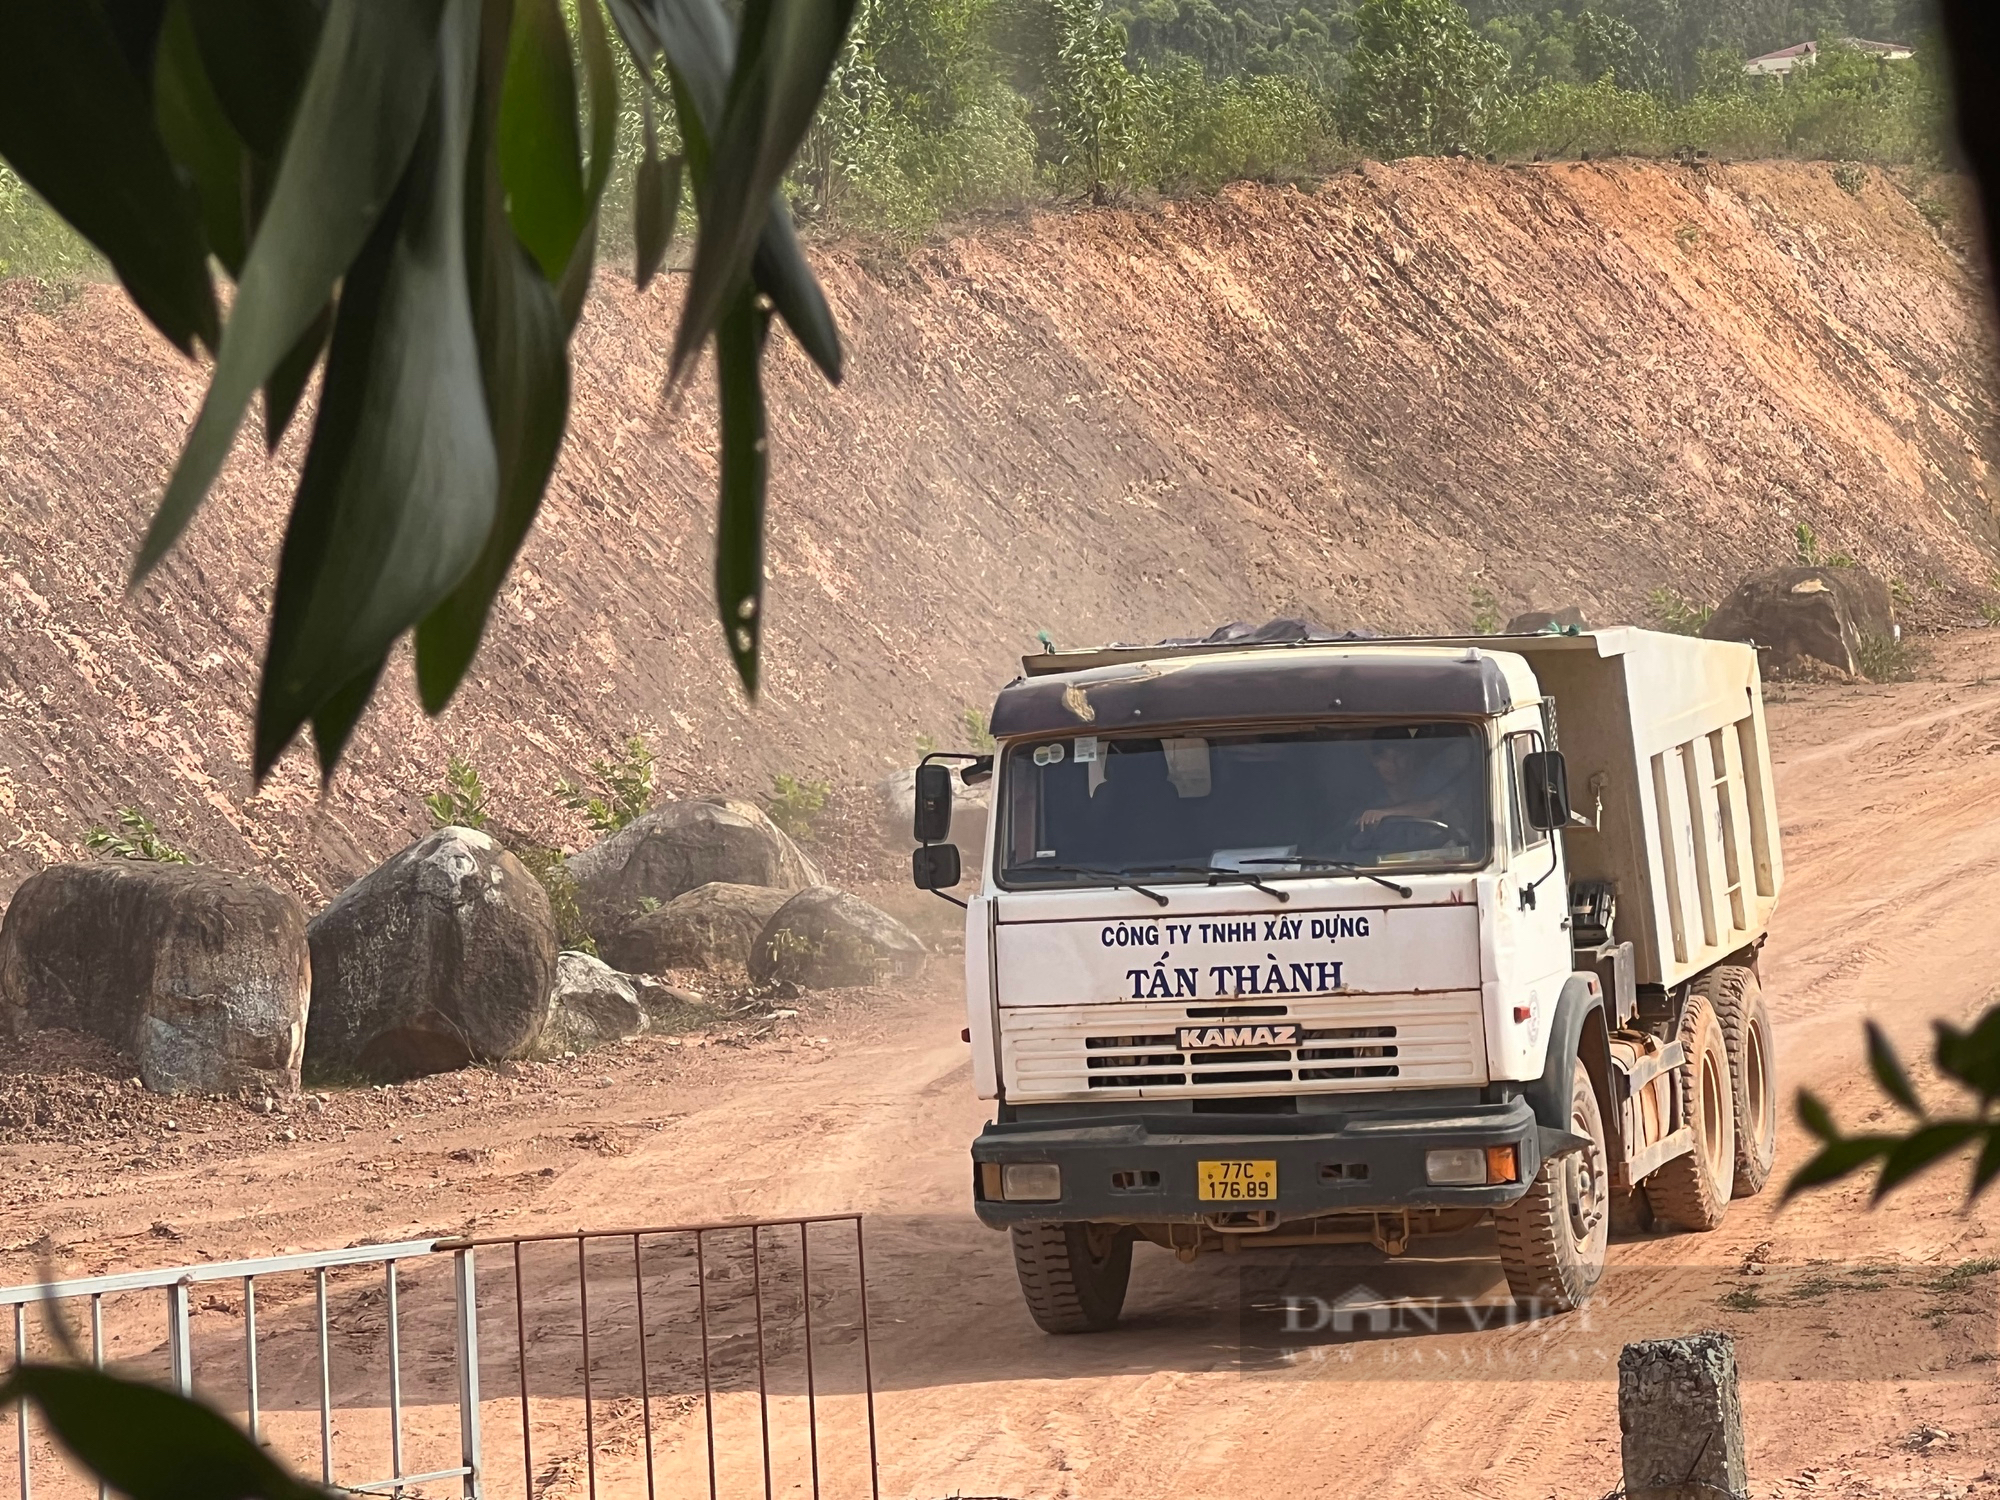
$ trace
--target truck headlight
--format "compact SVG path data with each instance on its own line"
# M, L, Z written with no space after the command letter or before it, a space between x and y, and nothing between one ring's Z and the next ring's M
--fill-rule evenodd
M1425 1157L1425 1176L1430 1185L1485 1185L1487 1181L1487 1156L1483 1147L1435 1149L1427 1151Z
M1056 1201L1062 1197L1061 1170L1058 1165L1047 1163L1014 1163L1003 1165L1001 1175L1001 1197L1008 1201Z

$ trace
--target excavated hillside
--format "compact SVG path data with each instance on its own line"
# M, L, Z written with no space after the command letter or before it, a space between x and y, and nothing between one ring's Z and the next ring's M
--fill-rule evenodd
M272 874L314 903L413 835L452 751L481 766L502 820L575 845L586 837L551 788L634 730L654 739L666 789L761 792L781 770L859 789L985 703L1041 628L1065 644L1189 633L1229 619L1295 614L1380 630L1471 627L1476 616L1576 603L1597 619L1644 619L1656 588L1712 603L1741 575L1793 555L1795 527L1894 579L1915 625L1974 622L1989 598L1999 524L1987 307L1969 263L1885 176L1845 192L1825 165L1676 166L1628 162L1511 167L1428 161L1369 167L1306 191L1249 187L1149 210L1047 215L902 253L833 245L817 260L851 347L849 382L830 392L788 345L774 353L768 690L753 708L735 691L709 601L713 427L706 395L660 403L676 291L602 283L579 336L576 416L556 484L468 687L441 721L425 721L399 667L324 799L302 751L257 792L247 778L248 715L296 441L271 461L247 437L187 543L134 599L121 594L128 559L200 395L200 379L106 287L65 300L29 283L0 285L0 897L41 861L74 857L90 824L134 803L207 861Z

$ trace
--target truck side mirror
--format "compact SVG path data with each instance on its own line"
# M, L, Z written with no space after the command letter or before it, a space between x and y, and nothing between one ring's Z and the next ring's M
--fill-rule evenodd
M1536 830L1549 831L1566 826L1571 820L1565 760L1560 751L1540 751L1525 755L1521 760L1522 788L1527 820Z
M949 843L934 843L921 846L912 852L912 877L914 885L919 889L935 891L951 888L959 884L962 875L960 853L956 845Z
M913 834L919 844L928 845L940 843L948 838L952 819L951 771L947 765L932 761L920 765L916 771Z

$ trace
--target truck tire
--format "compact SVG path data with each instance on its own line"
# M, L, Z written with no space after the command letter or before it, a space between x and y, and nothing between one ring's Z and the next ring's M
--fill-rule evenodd
M1584 1306L1603 1272L1609 1228L1609 1179L1603 1118L1594 1087L1582 1062L1574 1064L1569 1129L1590 1139L1591 1147L1544 1161L1523 1197L1493 1212L1501 1262L1517 1305L1538 1312L1568 1312Z
M1037 1223L1012 1226L1011 1235L1017 1274L1030 1314L1043 1332L1065 1334L1108 1330L1118 1322L1129 1281L1133 1242L1132 1232L1122 1227L1082 1223Z
M1770 1176L1776 1155L1777 1111L1770 1018L1755 971L1745 966L1725 965L1708 971L1695 982L1695 991L1707 995L1721 1025L1730 1065L1735 1149L1733 1197L1747 1197L1759 1193Z
M1686 1230L1709 1231L1721 1225L1731 1198L1736 1157L1733 1104L1728 1053L1723 1028L1710 999L1697 988L1691 992L1683 1011L1679 1035L1688 1061L1674 1076L1680 1119L1694 1126L1694 1150L1667 1162L1646 1180L1646 1190L1656 1214Z

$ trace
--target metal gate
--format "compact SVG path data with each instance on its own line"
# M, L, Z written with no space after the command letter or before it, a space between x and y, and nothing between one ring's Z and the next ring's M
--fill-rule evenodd
M231 1415L296 1470L349 1492L551 1500L565 1496L764 1495L786 1492L880 1499L863 1228L859 1214L772 1220L403 1242L0 1289L0 1315L11 1318L11 1359L61 1357L51 1318L60 1318L93 1362L200 1396ZM25 1407L10 1422L21 1500L91 1493Z

